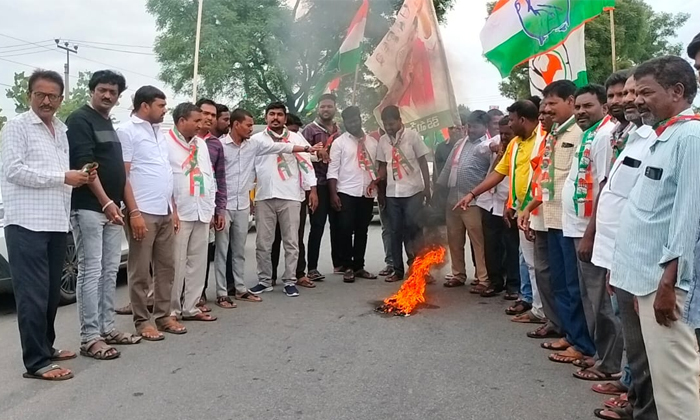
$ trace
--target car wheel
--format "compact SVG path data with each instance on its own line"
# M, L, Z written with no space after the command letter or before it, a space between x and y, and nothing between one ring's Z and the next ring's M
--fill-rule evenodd
M60 292L60 305L66 305L71 304L76 302L76 290L78 270L78 261L76 248L72 234L68 233L67 248L62 272Z

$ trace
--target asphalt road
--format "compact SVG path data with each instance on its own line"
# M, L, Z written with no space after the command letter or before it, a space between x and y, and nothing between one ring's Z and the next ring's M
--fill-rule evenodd
M530 327L509 322L502 310L508 305L500 298L484 299L469 294L467 288L445 289L440 282L427 288L428 306L407 318L381 316L373 311L381 299L395 292L399 286L379 280L360 280L354 284L344 284L340 277L331 275L314 290L302 289L300 298L287 298L278 286L274 292L264 294L262 304L238 302L238 309L224 310L214 306L215 323L187 323L189 333L183 336L168 335L163 342L121 347L122 357L113 361L96 361L82 357L64 364L76 373L76 378L60 384L22 379L21 353L13 304L8 295L0 298L0 419L101 420L141 418L160 419L312 419L316 420L375 419L514 419L527 420L592 419L592 411L604 400L589 390L590 384L572 378L573 367L549 362L539 343L524 336ZM77 350L79 342L76 305L60 308L57 321L57 347ZM371 227L367 269L377 272L384 266L379 224ZM250 233L247 252L247 278L250 285L255 284L254 233ZM130 317L120 316L116 324L120 329L131 330ZM118 305L126 303L126 286L118 287ZM324 259L320 268L327 273L333 267Z

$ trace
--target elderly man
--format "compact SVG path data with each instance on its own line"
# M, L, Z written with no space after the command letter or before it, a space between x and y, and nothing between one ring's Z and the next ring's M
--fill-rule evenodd
M54 116L63 99L63 78L55 71L36 70L28 80L30 109L8 122L0 135L0 154L2 158L2 175L0 179L3 194L5 234L26 374L22 375L27 378L55 381L70 379L74 373L53 362L75 358L76 353L53 349L55 338L54 322L59 301L63 263L70 224L71 189L87 184L96 177L95 167L78 170L69 170L69 146L66 134L66 126Z

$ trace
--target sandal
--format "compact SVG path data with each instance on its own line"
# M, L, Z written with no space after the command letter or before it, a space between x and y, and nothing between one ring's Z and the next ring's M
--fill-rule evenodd
M607 395L620 395L627 392L627 388L618 380L617 381L602 383L604 384L596 384L591 387L592 391L600 394Z
M156 328L151 325L147 325L147 326L138 331L137 330L137 334L147 341L161 341L165 338L163 334L159 332Z
M489 287L488 285L483 283L480 283L470 288L469 293L472 294L479 294L479 295L483 292Z
M548 357L550 361L558 363L569 364L578 359L579 359L585 356L582 353L576 350L572 346L563 351L551 354Z
M355 271L355 277L365 279L377 279L377 275L374 274L367 271L363 269Z
M601 372L591 367L579 370L573 373L573 376L578 379L588 381L605 381L616 380L620 378L621 374L620 372L614 373L607 373Z
M378 273L379 276L388 276L392 274L393 274L394 270L392 266L387 265L387 266Z
M132 345L140 343L142 337L138 336L128 333L121 332L114 330L108 334L102 336L106 343L110 345Z
M309 280L313 282L318 281L323 281L326 277L317 270L310 270L307 276Z
M558 338L562 336L555 331L548 327L550 326L546 325L546 324L539 327L534 331L529 332L525 335L530 338L537 339Z
M446 287L450 288L464 286L465 282L456 277L452 277L452 278L447 280L443 285Z
M213 316L212 315L200 312L192 316L183 316L182 319L184 321L195 321L208 322L212 322L217 320L217 317Z
M51 364L32 373L26 371L23 375L24 378L31 379L35 379L49 381L62 381L70 379L74 377L73 373L70 370L63 368L56 364ZM57 371L61 371L65 373L53 376L45 376L50 372L55 372Z
M480 284L478 283L480 283L478 279L474 279L470 284L472 286L476 286Z
M395 272L390 276L386 277L384 281L387 282L398 282L403 280L402 276L398 276Z
M591 357L586 357L573 362L573 365L582 369L584 369L591 368L595 366L595 358Z
M158 330L164 332L170 333L172 334L179 335L187 333L187 329L181 324L172 318L168 318L168 320L162 325L158 326Z
M518 300L519 296L520 295L516 292L506 292L503 298L505 300L511 301L515 301Z
M114 312L118 315L131 315L133 314L131 306L131 304L130 303L125 306L120 308L116 308Z
M506 309L505 312L508 315L514 316L515 315L519 315L528 311L532 309L532 304L522 300L516 300L514 304Z
M52 355L51 360L54 361L64 361L77 358L77 354L71 351L67 350L59 350L55 349Z
M220 307L226 309L232 309L237 307L237 305L227 296L219 296L221 297L217 297L216 302L215 304Z
M297 285L301 287L310 288L314 288L317 286L307 277L303 277L299 279L297 279L296 284Z
M480 293L480 296L486 298L494 297L498 295L503 291L495 289L492 285Z
M511 322L521 323L542 324L546 324L546 320L539 318L532 313L532 311L528 311L528 312L515 316L511 318Z
M564 338L560 338L559 340L548 342L541 343L540 346L544 349L558 351L563 351L571 347L570 343Z
M96 339L86 343L81 344L80 349L80 355L88 357L98 360L112 360L117 358L120 356L120 352L100 338L101 339Z
M249 292L245 292L245 293L240 295L236 295L235 298L237 300L252 302L262 302L262 300L260 297Z
M604 409L594 409L594 415L598 418L605 420L631 420L633 419L632 415L628 411L624 409L614 408L608 408Z
M351 269L346 269L343 275L343 282L348 283L353 283L355 280L355 274L353 270Z
M621 396L611 398L605 401L603 405L608 408L618 408L623 409L629 405L628 396L627 392L620 395Z

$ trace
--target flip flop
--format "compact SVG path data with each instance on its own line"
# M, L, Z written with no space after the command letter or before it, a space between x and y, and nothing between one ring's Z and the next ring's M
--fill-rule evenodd
M628 396L625 392L619 396L608 399L602 404L607 408L618 408L623 409L629 405Z
M623 386L619 380L617 381L609 382L601 384L594 384L591 388L592 391L600 394L607 395L620 395L627 392L627 388Z
M23 373L23 378L50 381L64 381L73 378L74 374L70 372L62 376L54 377L49 377L41 376L47 373L55 370L59 370L64 369L56 364L52 364L40 369L33 373L27 372Z
M222 297L217 297L215 304L221 308L226 309L233 309L237 307L237 305L227 296L220 296Z
M173 334L178 335L186 334L187 332L186 328L181 324L173 319L162 325L157 327L159 331ZM177 328L181 326L183 328Z
M511 318L511 322L519 323L542 324L546 324L546 320L537 317L530 311L529 311L522 314L515 316Z
M303 278L297 279L296 284L297 285L301 287L310 288L315 288L316 286L310 279L306 277L301 277Z
M561 335L557 333L546 325L542 325L534 331L529 332L525 335L530 338L537 339L561 338Z
M236 295L235 298L237 300L252 302L262 302L262 300L260 297L249 292L245 292L244 294L240 295Z
M598 418L605 420L632 420L633 417L624 409L612 408L608 408L604 409L594 409L594 415ZM615 414L612 416L606 413L606 412Z
M355 271L355 277L365 279L377 279L377 277L378 276L363 269Z
M578 359L584 357L584 355L572 347L570 347L563 351L555 353L549 355L549 360L556 363L569 364Z
M155 327L150 325L145 327L139 331L137 331L137 334L142 337L143 340L148 341L156 342L157 341L161 341L165 339L164 335L158 331ZM151 337L144 335L145 332L150 334Z
M539 345L544 349L558 351L564 351L570 347L572 347L571 346L565 338L559 338L561 339L551 342L544 342Z
M193 321L208 322L212 322L217 320L217 317L204 313L198 313L198 314L191 316L186 316L188 317L183 316L182 319L184 321Z
M586 369L595 366L595 359L591 357L586 357L573 362L573 365L582 369Z
M596 370L592 367L583 369L573 372L573 376L578 379L588 381L607 381L616 380L621 377L621 372L613 373L614 374L600 372Z
M64 361L73 359L77 358L77 354L71 351L65 350L58 350L56 349L53 354L51 358L52 361Z

